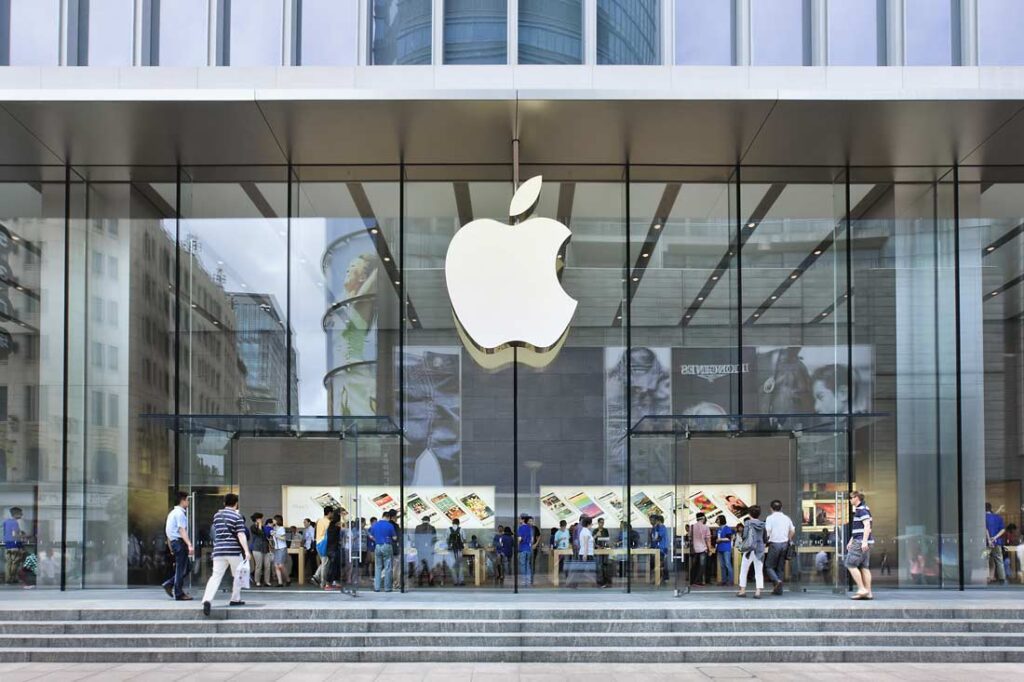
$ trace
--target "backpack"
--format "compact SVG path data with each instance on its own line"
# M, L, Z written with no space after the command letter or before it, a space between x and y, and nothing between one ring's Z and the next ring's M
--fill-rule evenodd
M452 551L461 553L464 549L464 544L460 529L452 527L449 532L447 541L448 549Z

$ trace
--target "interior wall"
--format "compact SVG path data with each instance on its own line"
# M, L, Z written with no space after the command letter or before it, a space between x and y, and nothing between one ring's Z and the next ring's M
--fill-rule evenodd
M769 512L768 505L774 499L782 499L785 511L797 525L801 519L797 503L796 484L792 481L793 471L793 462L791 458L791 438L784 436L705 437L694 437L689 440L688 457L683 459L680 484L756 484L756 499L748 502L758 504L763 508L762 519L766 518Z
M283 512L282 485L313 486L324 484L341 485L341 445L338 439L315 438L240 438L234 442L234 474L240 500L240 507L247 520L255 511L270 516Z

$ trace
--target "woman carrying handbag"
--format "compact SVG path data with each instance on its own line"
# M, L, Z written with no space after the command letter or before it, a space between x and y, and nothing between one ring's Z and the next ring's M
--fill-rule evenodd
M760 519L761 509L757 504L748 509L749 517L744 525L742 538L739 549L742 555L737 596L746 597L746 585L749 568L752 563L754 567L756 591L754 597L760 600L764 583L763 569L764 555L766 551L765 538L765 523Z

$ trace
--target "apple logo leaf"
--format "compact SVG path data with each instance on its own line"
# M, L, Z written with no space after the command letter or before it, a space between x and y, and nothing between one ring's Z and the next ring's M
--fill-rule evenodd
M520 216L529 212L534 206L538 200L541 191L543 178L540 174L524 181L516 191L510 203L509 216L513 218Z

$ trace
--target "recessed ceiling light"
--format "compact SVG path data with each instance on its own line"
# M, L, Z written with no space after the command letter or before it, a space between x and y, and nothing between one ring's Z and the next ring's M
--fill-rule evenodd
M988 246L986 250L989 252L990 252L994 251L996 247L994 246Z
M621 320L622 319L622 315L618 315L616 318L617 320Z
M401 282L397 280L396 279L395 284L396 286L401 284Z
M999 292L998 291L994 291L989 295L994 296L998 295Z
M389 262L390 260L390 258L386 256L382 258L384 262Z
M634 276L632 279L632 281L636 282L639 281L639 278Z
M642 258L648 258L649 256L649 254L647 253L642 253Z
M746 226L747 228L752 229L756 227L756 223L752 222L748 222Z
M778 296L776 295L772 295L771 298L771 300L777 300Z
M812 253L817 256L817 255L821 255L822 251L819 249L816 250Z
M691 315L690 314L686 314L685 317L686 319L690 319L691 317Z
M416 318L412 318L411 322L416 323L417 321L417 319Z
M662 224L660 223L656 223L652 226L654 230L658 230L662 229Z
M822 317L826 317L828 314L828 312L826 311L824 312L822 312L821 315Z
M378 233L378 229L376 228L371 228L370 231L371 234L376 234Z
M719 277L718 275L714 275L710 278L714 281L716 281L720 278Z
M755 313L754 312L753 317L758 318L760 315L760 313Z
M794 280L798 278L798 274L796 273L794 273L790 275L790 279L794 279Z
M704 299L704 297L700 296L696 298L699 301L703 301Z

